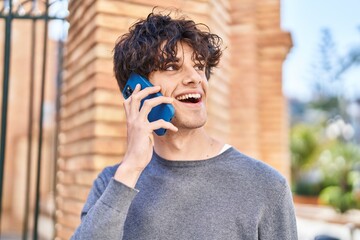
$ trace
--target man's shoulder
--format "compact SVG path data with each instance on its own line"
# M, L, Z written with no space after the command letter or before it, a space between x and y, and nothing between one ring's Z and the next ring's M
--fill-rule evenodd
M249 181L254 184L258 184L262 186L268 186L269 188L276 187L283 188L286 184L286 180L284 176L277 170L273 167L266 163L260 160L258 160L245 154L234 148L232 148L225 157L227 158L228 162L233 170L238 176L242 180Z

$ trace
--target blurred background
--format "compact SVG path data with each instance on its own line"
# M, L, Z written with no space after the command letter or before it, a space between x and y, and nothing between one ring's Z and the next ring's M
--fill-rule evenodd
M157 0L157 11L171 11L174 16L185 15L198 22L206 23L212 31L223 38L225 50L220 65L211 77L207 129L213 136L231 144L243 152L272 166L285 176L292 188L298 222L299 240L325 239L360 240L360 18L358 13L360 2L356 0L300 0ZM156 3L145 0L1 0L0 5L0 102L1 106L0 203L0 239L68 239L80 221L79 215L93 181L104 167L120 162L126 149L126 125L121 96L112 72L112 50L115 42L136 20L144 17L151 12Z
M283 66L283 92L288 101L290 122L291 179L294 198L297 203L307 203L313 201L314 205L321 206L325 205L333 207L341 215L329 220L325 213L318 219L324 222L343 223L356 226L359 222L353 223L344 220L344 216L350 217L350 212L360 208L360 150L359 146L360 140L360 18L356 12L360 7L360 1L297 1L283 0L281 4L282 19L281 23L282 29L291 32L293 46ZM328 233L341 239L350 239L350 236L339 234L340 230L322 226L324 234ZM306 208L299 208L299 216L306 216ZM308 215L317 215L311 210ZM358 234L352 239L360 239ZM311 229L309 225L305 228Z

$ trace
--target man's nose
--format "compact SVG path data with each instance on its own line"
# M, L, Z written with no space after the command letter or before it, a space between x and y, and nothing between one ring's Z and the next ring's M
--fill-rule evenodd
M190 67L186 69L186 72L184 76L183 83L186 85L192 84L193 85L198 85L202 82L202 78L198 71L193 67Z

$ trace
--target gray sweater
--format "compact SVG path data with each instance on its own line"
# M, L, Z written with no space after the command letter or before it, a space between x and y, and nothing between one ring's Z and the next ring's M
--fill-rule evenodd
M296 222L291 193L285 179L275 170L262 162L250 158L242 154L232 147L218 156L206 160L194 161L172 161L166 160L154 153L151 161L145 169L137 182L136 190L128 187L112 179L118 166L106 167L95 181L81 214L81 223L71 239L81 239L85 240L126 239L141 240L166 239L173 240L180 239L223 240L240 239L249 240L268 239L274 240L297 239Z

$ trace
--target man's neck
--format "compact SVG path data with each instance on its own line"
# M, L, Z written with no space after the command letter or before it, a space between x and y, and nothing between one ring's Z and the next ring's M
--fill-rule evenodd
M171 160L202 160L217 156L223 146L223 144L209 136L203 127L197 129L187 130L183 130L179 129L177 133L168 132L162 137L155 136L154 139L155 143L154 148L157 154L166 159Z

